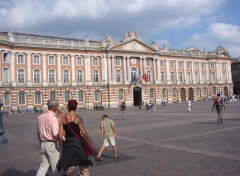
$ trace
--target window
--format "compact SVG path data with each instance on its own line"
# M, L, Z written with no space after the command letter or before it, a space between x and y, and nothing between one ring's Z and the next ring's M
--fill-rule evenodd
M55 83L55 71L53 70L49 70L49 83Z
M34 83L40 83L40 70L34 70Z
M190 64L191 66L190 62L186 62L186 68L190 68Z
M11 93L8 92L4 93L4 105L10 105L10 94Z
M55 91L51 91L50 94L50 99L51 99L55 100L56 98L56 92Z
M121 61L119 57L116 57L115 60L115 64L116 66L120 66L121 65Z
M154 97L155 93L155 91L152 87L150 90L150 98L154 98L155 96Z
M171 83L175 83L175 76L174 72L171 72Z
M170 68L174 68L174 62L172 61L170 61Z
M96 58L93 58L93 64L94 66L98 66L98 58L94 57Z
M120 80L120 70L116 70L116 82L120 82L121 78Z
M187 74L187 79L190 84L192 82L191 77L191 73L189 71Z
M150 58L147 58L146 61L146 66L151 66L151 62Z
M124 100L124 90L119 90L119 97L118 95L119 100Z
M160 62L160 67L163 68L164 66L164 64L162 60Z
M151 71L147 71L148 82L151 82Z
M223 83L226 83L226 76L225 72L222 72L222 77Z
M19 69L18 72L18 83L24 83L24 70L23 69Z
M8 63L9 61L9 54L7 53L3 53L3 62Z
M83 65L83 62L81 57L77 57L76 60L76 65Z
M93 82L99 82L98 73L97 69L96 71L95 69L93 72Z
M50 55L52 56L49 56L48 60L49 64L50 65L54 65L55 63L55 61L54 56Z
M216 96L217 92L217 88L214 86L212 89L212 96Z
M182 84L183 80L183 73L181 72L179 72L179 80Z
M168 89L164 88L162 90L162 97L166 97L167 95L167 90Z
M69 70L64 70L64 77L63 75L64 79L64 83L69 83Z
M39 92L35 92L35 104L41 104L41 93L38 91Z
M66 56L64 56L63 59L63 65L69 65L69 58Z
M202 72L202 83L206 83L206 77L205 72Z
M38 55L34 55L33 62L33 64L40 64L40 60Z
M177 97L177 92L176 88L173 88L172 91L172 97Z
M160 80L162 83L165 82L164 79L164 72L161 72L160 79Z
M23 64L24 62L24 56L21 54L19 54L18 57L18 64Z
M205 69L205 63L202 63L202 69Z
M201 93L200 88L197 88L196 91L196 96L200 97L198 96L200 96L200 91Z
M211 82L214 83L215 81L215 73L213 71L211 74Z
M222 69L225 69L225 63L222 63Z
M196 62L194 62L194 68L197 69L198 69L198 63Z
M19 95L19 105L24 105L25 103L25 92L20 92Z
M198 73L196 71L194 75L195 79L195 82L198 83L199 83Z
M100 101L100 91L98 90L96 90L94 94L95 94L95 98L94 96L95 99L93 100L98 101Z
M65 103L69 101L71 99L70 92L68 90L64 92L64 101Z
M131 80L133 78L137 78L137 70L134 66L131 70Z
M182 68L183 66L182 62L179 62L179 68Z
M8 68L4 68L3 71L3 81L4 83L8 83L9 81L9 72Z
M207 96L207 88L205 86L203 89L203 96Z
M215 64L214 63L210 63L210 68L213 69L215 68Z
M82 70L78 70L77 73L77 83L82 83L83 81L83 75Z
M84 102L84 95L83 91L80 90L78 93L78 101L80 102Z

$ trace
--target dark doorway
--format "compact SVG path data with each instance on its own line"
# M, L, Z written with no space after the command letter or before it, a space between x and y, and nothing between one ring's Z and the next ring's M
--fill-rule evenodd
M189 99L192 101L194 101L194 97L193 88L189 88Z
M133 90L133 99L134 103L133 101L134 105L134 106L138 106L142 100L142 97L141 88L137 87L136 86Z
M180 94L181 96L181 102L186 102L186 92L184 88L181 88Z
M224 87L224 95L227 96L228 96L228 88L226 87Z

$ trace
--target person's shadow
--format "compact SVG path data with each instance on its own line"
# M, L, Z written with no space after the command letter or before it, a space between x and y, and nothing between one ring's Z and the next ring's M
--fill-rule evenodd
M1 176L35 176L37 172L37 170L30 170L26 172L19 170L17 170L13 168L9 168L4 171L6 172L3 172Z

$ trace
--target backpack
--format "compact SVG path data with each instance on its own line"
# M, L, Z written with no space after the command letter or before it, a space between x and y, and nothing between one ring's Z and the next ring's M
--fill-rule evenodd
M219 98L218 97L215 101L216 106L221 106L222 104L222 100Z

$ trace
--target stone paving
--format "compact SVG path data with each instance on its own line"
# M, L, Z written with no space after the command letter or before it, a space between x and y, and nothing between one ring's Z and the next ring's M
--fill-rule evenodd
M239 135L240 129L240 103L234 104L227 104L226 109L223 113L223 124L217 124L217 116L216 112L211 112L212 102L193 102L193 109L191 113L187 112L187 105L183 103L170 104L166 106L157 106L157 111L152 111L138 110L138 107L127 108L127 120L122 120L120 109L106 109L105 111L83 110L79 110L79 114L83 117L85 126L99 148L101 145L99 125L102 115L106 113L115 121L117 129L117 141L120 157L119 162L111 158L111 147L106 150L103 163L95 163L95 166L90 168L91 175L118 176L126 175L127 176L240 176L240 139ZM34 176L40 162L39 146L35 130L37 121L36 119L38 115L12 115L3 117L4 125L6 131L5 135L9 143L0 145L0 176Z

